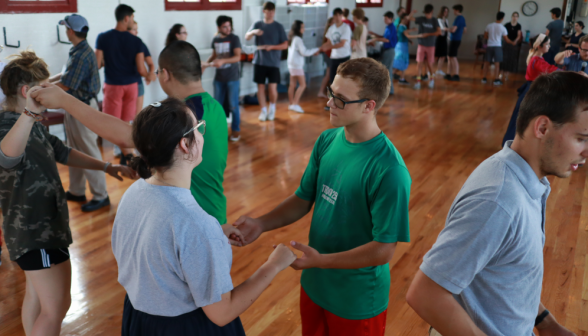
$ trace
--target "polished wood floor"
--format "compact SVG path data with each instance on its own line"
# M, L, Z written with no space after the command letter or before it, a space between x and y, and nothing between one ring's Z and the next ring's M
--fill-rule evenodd
M468 176L479 163L500 149L500 143L516 99L516 89L522 82L522 76L514 76L503 88L480 84L478 71L472 72L472 63L462 65L462 82L449 84L439 78L433 91L425 87L419 91L395 84L396 95L389 98L377 117L379 125L403 155L413 180L410 205L411 244L400 244L390 265L392 281L386 335L426 335L429 326L416 315L405 302L405 293L425 253L429 250L443 226L447 212L455 196ZM282 94L275 122L260 123L257 119L259 109L249 106L242 110L242 141L231 143L224 184L228 203L229 221L234 221L241 215L257 216L265 213L295 191L308 161L314 143L320 133L330 127L328 114L322 110L326 100L314 98L318 88L314 82L308 89L302 107L308 112L302 115L286 111L286 99ZM543 301L560 322L579 335L588 336L588 180L585 166L568 179L552 179L552 192L548 202L546 233ZM119 335L124 291L117 281L117 266L111 250L110 237L117 204L130 182L121 183L108 177L108 188L112 204L110 208L87 214L81 212L79 204L69 203L74 243L71 247L73 272L72 295L73 303L64 322L62 335ZM301 335L298 304L300 272L289 269L280 274L257 302L241 316L247 334L252 336ZM295 224L265 235L252 245L244 248L234 248L233 282L238 285L254 272L272 251L272 244L294 239L306 243L311 215ZM24 274L4 252L0 269L0 335L24 335L20 320L20 308L25 289ZM60 167L64 188L69 184L67 168ZM111 151L105 151L105 158L112 158Z

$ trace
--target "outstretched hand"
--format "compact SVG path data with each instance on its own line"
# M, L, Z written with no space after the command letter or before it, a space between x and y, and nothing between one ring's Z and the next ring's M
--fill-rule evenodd
M309 246L293 241L289 242L293 248L303 252L303 255L295 260L290 266L296 270L300 270L312 268L320 268L322 263L323 256L315 249Z
M40 104L46 108L53 109L58 109L64 107L64 102L71 98L75 99L60 88L56 84L44 83L39 88L30 93L30 97Z
M106 168L106 173L120 181L123 181L123 176L127 178L132 179L138 179L138 174L131 168L127 166L121 165L109 165L107 169ZM122 176L119 176L119 172L122 175Z

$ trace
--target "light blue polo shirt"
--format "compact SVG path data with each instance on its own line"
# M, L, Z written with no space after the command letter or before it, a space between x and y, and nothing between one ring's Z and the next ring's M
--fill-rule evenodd
M543 251L545 236L544 232L546 201L550 191L549 181L545 178L539 180L530 166L523 158L510 148L512 141L508 141L502 150L481 163L470 176L458 194L450 209L445 226L431 250L426 254L420 269L430 278L451 293L479 328L488 335L532 335L535 320L539 308L543 276Z

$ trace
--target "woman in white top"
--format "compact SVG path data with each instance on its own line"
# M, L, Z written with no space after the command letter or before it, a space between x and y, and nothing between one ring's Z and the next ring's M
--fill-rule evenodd
M367 57L367 47L366 42L368 33L368 29L363 23L364 13L363 9L359 8L355 8L352 12L353 17L353 21L355 24L355 29L352 36L352 48L351 59Z
M441 28L442 34L438 36L437 35L435 51L435 56L438 60L438 62L436 74L442 76L447 75L442 70L444 62L448 55L448 27L449 23L447 18L449 13L449 7L443 6L440 11L437 18L438 18L439 26Z
M305 57L317 55L321 51L317 48L307 49L304 44L302 37L305 29L303 21L297 20L292 24L289 34L289 43L287 63L290 75L290 83L288 91L289 101L289 110L304 114L304 110L299 105L300 98L306 87L306 83L304 71L304 67ZM298 83L298 89L296 87Z

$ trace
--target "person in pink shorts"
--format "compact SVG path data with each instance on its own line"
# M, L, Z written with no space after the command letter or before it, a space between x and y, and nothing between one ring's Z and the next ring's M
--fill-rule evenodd
M140 38L131 34L128 30L134 26L134 11L130 6L122 4L116 8L115 13L117 24L115 28L98 35L96 45L96 58L100 69L103 65L105 69L105 83L103 89L104 96L103 105L103 112L118 118L126 122L132 122L137 112L138 83L142 77L147 78L149 74L145 66L145 56L142 48L143 44ZM132 149L122 149L121 164L125 164L129 155L132 155Z
M417 57L416 57L418 66L417 75L417 82L414 87L416 89L421 89L421 75L424 63L426 59L426 66L431 75L428 76L429 80L429 88L434 88L433 65L435 61L435 51L436 37L441 35L441 29L436 18L433 18L433 13L434 7L430 3L424 6L424 16L416 18L414 20L418 27L418 40Z

